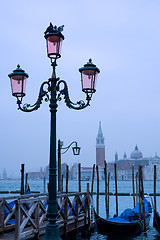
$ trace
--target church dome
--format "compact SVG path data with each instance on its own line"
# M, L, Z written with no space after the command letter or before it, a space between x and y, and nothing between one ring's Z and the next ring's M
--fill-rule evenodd
M135 149L135 150L131 152L131 158L135 159L139 159L144 157L143 156L141 152L141 150L140 152L138 148L136 144Z

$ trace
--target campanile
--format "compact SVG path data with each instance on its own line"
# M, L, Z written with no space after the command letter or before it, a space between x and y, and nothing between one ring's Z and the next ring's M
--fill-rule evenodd
M99 122L99 126L98 135L96 139L96 165L101 166L99 167L104 167L105 153L105 148L104 139L102 131L101 122Z

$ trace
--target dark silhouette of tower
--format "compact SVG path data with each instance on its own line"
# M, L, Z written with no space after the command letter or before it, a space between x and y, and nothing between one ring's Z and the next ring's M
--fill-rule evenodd
M101 126L101 122L100 121L99 126L98 135L96 139L96 165L101 166L99 167L104 167L105 155L105 148L104 139Z

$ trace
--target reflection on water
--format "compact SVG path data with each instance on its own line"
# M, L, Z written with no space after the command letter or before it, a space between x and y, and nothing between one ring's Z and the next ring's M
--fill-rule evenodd
M160 240L160 234L159 236L155 229L151 228L147 233L147 236L143 235L145 234L143 232L140 236L134 237L122 237L116 236L118 237L112 237L99 234L96 232L91 234L89 238L87 237L88 236L84 237L83 238L81 234L78 234L76 240Z

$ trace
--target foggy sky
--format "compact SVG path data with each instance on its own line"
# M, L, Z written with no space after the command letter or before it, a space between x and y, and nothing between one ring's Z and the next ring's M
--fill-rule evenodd
M118 0L83 0L79 1L65 0L58 1L48 0L30 1L9 0L1 2L1 19L0 23L1 35L1 69L0 73L1 85L0 101L1 105L1 118L0 133L1 152L0 156L1 166L0 176L5 168L8 175L19 175L20 163L25 163L27 171L39 169L49 164L50 115L48 103L43 102L39 110L31 113L24 113L17 110L16 98L12 97L10 83L8 76L19 64L29 75L24 103L32 103L36 101L41 83L51 77L50 59L46 56L46 45L43 33L51 21L56 26L65 25L63 33L65 37L62 48L62 56L57 62L57 76L66 81L68 85L71 100L75 102L81 99L85 100L85 95L81 90L80 74L78 70L91 58L101 72L98 77L97 90L92 99L90 107L80 111L76 111L66 108L64 101L58 102L57 123L57 140L62 139L65 147L75 140L81 147L81 155L77 157L73 156L71 150L62 156L62 161L71 164L79 161L84 166L92 166L96 158L96 143L99 121L102 121L102 130L105 138L106 152L106 161L113 161L116 150L120 159L126 151L128 157L137 143L144 156L154 156L155 152L160 155L160 59L160 0L136 0L132 1Z

